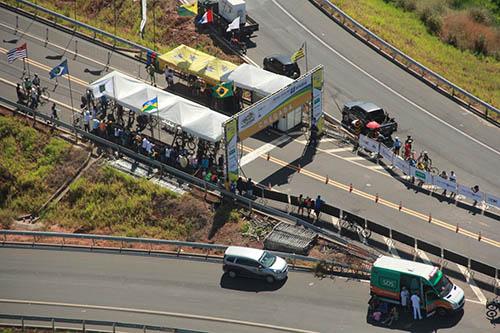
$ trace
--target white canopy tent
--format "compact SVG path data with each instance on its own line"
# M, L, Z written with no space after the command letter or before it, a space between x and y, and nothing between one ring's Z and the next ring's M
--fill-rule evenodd
M104 95L115 100L119 104L136 112L142 112L143 104L148 101L156 97L158 98L158 112L156 113L162 121L175 125L180 126L184 132L211 142L216 142L221 140L223 135L223 123L229 118L208 108L196 103L173 94L169 93L119 72L115 71L110 73L90 84L90 89L92 89L95 97L98 98Z
M264 97L269 95L279 90L292 83L294 80L285 76L273 73L248 64L242 64L231 72L223 76L224 81L234 81L235 86L243 89L253 91Z

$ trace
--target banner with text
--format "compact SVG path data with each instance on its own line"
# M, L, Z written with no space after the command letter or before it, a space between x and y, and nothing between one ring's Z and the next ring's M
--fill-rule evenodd
M237 115L238 121L238 132L239 140L241 141L262 130L271 125L276 121L285 116L289 113L307 103L311 104L312 96L312 85L311 78L312 72L309 72L284 88L273 94L268 96L255 104L242 111Z
M364 135L360 135L359 138L359 146L371 152L378 152L380 143L375 140L371 139Z
M415 178L425 182L426 183L431 184L433 183L432 179L432 175L430 173L412 166L411 168L410 166L410 175L415 177Z
M392 149L389 148L382 144L380 144L379 153L379 154L391 164L392 164L395 156L392 150Z
M312 74L313 100L312 105L313 103L312 112L312 119L313 117L312 124L314 121L318 129L318 134L322 133L324 129L323 104L322 98L324 79L324 68L319 66Z
M480 191L476 192L473 191L472 188L469 187L464 185L459 184L458 187L458 194L460 194L468 198L480 202L478 201L482 201L484 198L484 193Z
M445 190L450 191L456 193L457 191L457 184L456 182L445 179L439 176L434 176L433 179L433 185L437 186Z
M486 193L485 198L486 203L489 205L494 206L498 208L500 208L500 198L488 193Z
M226 158L227 175L228 179L232 181L237 179L239 172L238 162L237 139L237 118L230 120L224 124L224 126L227 160Z

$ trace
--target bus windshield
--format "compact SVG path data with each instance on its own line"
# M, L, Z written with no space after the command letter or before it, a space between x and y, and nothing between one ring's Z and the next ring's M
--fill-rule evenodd
M431 280L435 289L439 294L442 297L444 297L449 294L449 293L453 287L453 285L445 275L440 271L437 272L439 273L434 275L435 278Z

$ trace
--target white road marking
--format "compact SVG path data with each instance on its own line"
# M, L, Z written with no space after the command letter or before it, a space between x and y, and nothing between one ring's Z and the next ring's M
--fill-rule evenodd
M487 299L481 290L476 284L473 278L471 278L466 267L457 264L457 266L461 272L465 277L472 290L477 297L480 303L482 304L486 304Z
M254 322L231 319L224 318L173 312L162 311L141 309L120 307L106 306L82 304L50 302L32 300L0 299L0 303L32 305L50 306L72 308L100 310L121 312L142 314L173 317L195 320L200 320L230 324L261 328L281 331L303 333L316 333L313 331L305 330Z
M450 124L428 111L424 108L412 101L384 83L348 59L320 38L285 9L275 0L272 0L273 3L284 12L287 16L308 33L315 39L333 53L346 62L362 73L382 86L392 93L400 98L446 126L454 130L458 133L466 137L470 140L483 147L500 156L500 152L468 134Z
M424 251L417 249L415 249L415 250L417 254L422 260L425 264L432 265L434 264L430 261L430 260L426 253Z
M351 157L344 157L344 160L349 161L354 161L367 160L363 157L359 156L355 156Z
M387 246L389 251L393 257L400 258L399 254L396 248L395 248L393 240L384 236L383 235L383 239Z
M325 152L329 154L334 153L349 151L349 152L352 151L352 148L345 147L343 148L338 148L330 149L322 150Z
M375 170L384 170L384 167L380 165L374 165L372 166L367 166L368 169Z
M240 168L256 159L262 155L267 153L271 151L277 147L279 145L285 142L291 138L287 135L283 135L269 143L267 143L247 154L242 157L240 161Z

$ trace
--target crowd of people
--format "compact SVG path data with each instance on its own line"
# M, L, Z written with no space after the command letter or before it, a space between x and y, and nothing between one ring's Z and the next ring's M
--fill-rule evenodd
M42 91L40 79L36 73L35 73L32 79L27 75L21 83L17 83L16 88L17 99L19 104L23 105L35 110L37 109L41 101Z
M411 292L404 286L403 286L400 293L400 304L389 303L380 299L376 295L372 296L368 303L369 305L369 316L371 320L384 325L391 326L400 319L400 315L403 313L408 313L412 312L413 318L415 320L423 320L421 309L422 302L420 297L418 291Z
M203 148L207 145L198 145L198 149L193 151L175 143L169 145L143 133L151 119L149 115L137 115L133 112L127 111L122 105L111 103L105 95L95 99L91 90L89 88L81 98L81 102L83 129L86 131L130 149L136 152L172 166L180 168L213 183L217 183L223 178L224 164L224 158L222 153L217 157L217 153L208 152Z

